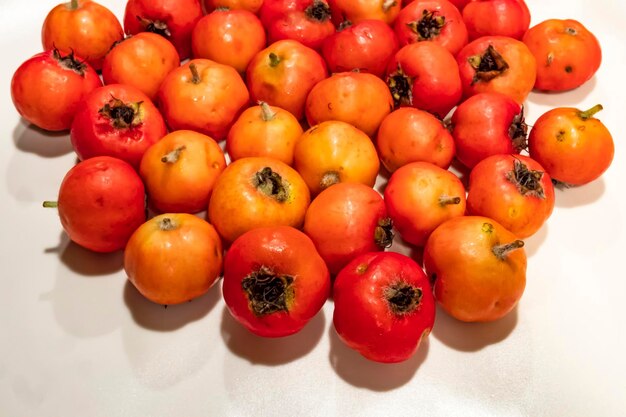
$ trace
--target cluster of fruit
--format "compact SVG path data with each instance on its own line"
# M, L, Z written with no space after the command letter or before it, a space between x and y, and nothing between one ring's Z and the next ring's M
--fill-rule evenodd
M601 105L588 110L556 108L539 117L528 135L522 107L530 91L563 91L579 87L593 76L601 64L601 47L591 32L574 20L547 20L530 28L530 11L523 0L327 0L127 0L123 25L109 9L90 0L73 0L53 8L42 25L43 52L24 62L16 71L10 88L16 109L28 121L47 131L68 131L79 162L68 171L60 187L58 201L44 204L57 207L63 228L74 242L96 252L124 251L124 268L130 280L147 299L166 305L185 302L205 294L223 274L223 297L232 315L255 335L277 337L297 333L322 307L333 291L335 329L343 341L371 360L394 363L409 358L434 325L435 304L462 321L495 321L513 310L525 288L526 258L522 240L534 234L551 215L555 203L554 182L580 186L598 178L613 161L613 141L606 127L594 117ZM408 256L387 250L396 234L423 253L423 266ZM465 182L449 169L455 158L469 174ZM382 194L372 188L381 176L386 179Z

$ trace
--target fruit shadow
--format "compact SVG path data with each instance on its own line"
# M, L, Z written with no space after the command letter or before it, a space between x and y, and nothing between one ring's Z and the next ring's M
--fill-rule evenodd
M163 332L173 331L183 327L187 324L201 319L211 312L221 299L221 290L217 284L210 288L208 292L197 298L181 304L167 306L155 303L142 296L128 279L125 284L123 297L125 304L130 312L135 323L146 329Z
M276 338L261 337L252 333L234 319L225 306L222 313L221 330L220 332L226 346L234 355L246 359L251 363L274 366L285 364L303 357L313 350L322 338L325 326L325 318L323 309L298 333L288 336Z
M533 91L528 97L528 101L533 104L550 107L550 108L563 107L576 107L586 99L595 89L597 81L595 75L592 79L576 89L562 92L555 92Z
M329 331L330 349L329 360L337 375L353 386L379 392L389 391L401 387L411 381L419 368L428 356L429 346L428 338L423 339L416 353L406 361L398 363L379 363L367 359L354 350L347 347L340 339L334 327L330 326Z
M65 155L74 151L67 131L59 132L52 132L41 129L31 124L27 123L24 119L20 119L13 132L13 141L17 149L28 153L32 153L45 158L53 158Z
M533 255L537 253L540 248L547 238L548 234L548 222L547 221L543 225L536 233L529 237L524 239L524 249L528 258L532 257Z
M492 322L478 323L468 323L457 320L446 313L441 308L437 307L436 318L432 333L433 336L447 346L458 351L469 352L473 352L478 351L490 345L496 344L507 338L512 332L516 326L518 321L518 316L517 307L504 317L498 320Z
M71 271L82 276L107 276L120 271L123 267L123 251L117 251L110 253L97 253L89 250L71 241L65 232L61 232L58 246L44 249L44 254L56 254L61 262Z
M555 206L561 208L573 208L592 204L599 200L604 194L606 189L606 185L603 177L600 178L588 184L580 186L574 186L570 187L564 186L555 186Z

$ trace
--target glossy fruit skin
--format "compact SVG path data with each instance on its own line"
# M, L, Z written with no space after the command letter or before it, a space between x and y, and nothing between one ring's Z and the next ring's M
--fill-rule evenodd
M279 40L288 39L296 40L306 46L319 51L325 39L334 33L335 28L331 20L330 8L325 0L264 0L259 13L259 17L267 31L269 44Z
M371 137L375 136L381 122L394 108L393 98L385 82L373 74L354 72L343 72L334 74L316 84L308 94L305 106L305 113L308 124L313 126L322 122L333 120L343 121L351 124Z
M380 165L376 149L369 137L362 131L347 123L339 121L327 121L316 125L304 132L294 150L294 167L301 175L313 196L332 185L341 182L358 182L373 187L378 174Z
M139 89L153 101L156 99L158 90L165 77L180 65L180 58L174 46L168 40L161 36L150 32L142 32L117 43L105 56L102 67L102 76L105 84L123 84L130 85Z
M60 49L65 55L72 52L83 58L96 70L100 70L104 57L114 43L123 39L124 33L121 25L116 16L108 8L94 1L78 0L76 9L72 9L71 3L62 3L53 8L48 14L42 26L42 44L44 50Z
M203 0L203 5L205 10L207 14L213 11L217 8L222 7L227 8L233 10L237 9L241 9L249 11L257 15L263 3L263 0Z
M211 194L217 178L226 167L226 161L223 152L219 146L212 138L197 132L185 130L180 130L168 134L149 148L143 155L139 169L140 175L145 183L148 195L148 201L151 208L158 212L165 213L195 213L206 210Z
M525 289L527 257L523 248L519 248L510 252L501 259L491 250L494 246L515 242L518 238L492 219L480 216L463 216L446 221L433 232L424 249L424 264L426 273L434 284L434 295L438 303L448 314L459 320L469 322L486 322L500 319L510 312L517 304Z
M460 101L462 94L462 86L458 67L452 54L442 46L432 42L420 42L407 45L401 48L389 63L386 75L386 80L391 89L396 107L403 106L409 106L430 112L443 119L453 107ZM391 82L396 76L406 77L406 84L411 87L407 94L395 95Z
M561 107L550 110L539 117L530 132L528 142L530 156L541 164L553 179L571 185L584 185L599 178L611 165L614 155L614 143L611 133L601 121L591 115L587 117L580 117L585 113L575 108ZM595 106L596 111L602 107Z
M228 243L232 242L238 237L249 230L259 227L282 226L302 227L305 214L310 202L310 195L306 184L298 173L288 165L272 158L262 157L249 157L240 159L229 164L219 177L213 189L208 208L208 219L216 228L221 237ZM259 183L259 176L263 176L267 168L281 177L279 181L266 179L266 184ZM275 184L280 181L283 185L284 191L280 193Z
M255 102L264 101L271 105L283 108L291 113L300 121L303 117L306 98L313 86L326 77L327 73L326 65L322 57L314 50L305 46L294 40L281 40L270 45L255 56L250 63L246 73L247 85L249 89L251 98Z
M238 72L232 67L206 59L199 58L191 60L169 73L159 88L158 97L159 106L167 124L171 130L194 130L209 136L219 141L225 138L231 126L240 114L248 105L250 96L246 87ZM197 71L198 76L196 79L192 67Z
M148 97L138 89L127 85L117 84L111 84L98 88L88 95L74 118L70 132L70 138L75 151L81 160L104 155L112 156L124 160L137 168L146 149L159 140L167 133L166 125L159 111ZM116 100L123 102L124 106L138 106L138 110L133 110L133 118L131 123L119 121L107 116L104 112L108 106L114 107Z
M131 235L146 219L144 186L139 176L131 166L122 160L106 156L100 156L78 163L67 172L61 184L58 199L58 210L62 226L72 241L92 251L106 253L123 249Z
M201 4L199 0L128 0L125 10L123 20L125 33L132 35L146 31L159 33L171 42L177 50L181 60L191 57L191 34L195 25L203 15Z
M295 145L303 132L302 126L292 114L281 108L263 103L259 105L250 107L244 111L230 129L226 141L226 149L232 161L246 157L270 157L280 160L288 165L292 165Z
M327 267L317 252L313 243L305 234L295 228L284 226L257 228L249 231L234 241L226 254L224 268L224 278L222 288L224 300L232 316L252 333L265 337L282 337L297 333L319 312L329 295L331 284ZM283 282L287 289L283 300L274 304L278 307L273 311L257 312L250 298L253 294L245 289L246 282L250 282L252 274L263 268L266 274L275 274L276 278L288 276L293 281L287 284L286 277Z
M391 225L382 196L372 188L358 183L340 183L332 186L321 192L311 203L306 213L303 230L313 241L319 253L326 263L332 276L336 275L349 262L356 257L365 253L382 251L391 244L393 237L391 233Z
M407 360L418 350L421 341L428 336L434 324L435 312L435 303L430 285L424 272L417 263L407 256L393 252L380 252L361 255L349 263L339 274L335 280L333 288L334 311L333 316L333 324L341 340L369 360L386 363L393 363ZM412 289L419 298L413 307L404 312L395 312L388 295L399 286Z
M134 232L129 241L124 254L124 268L130 281L144 297L158 304L171 305L187 302L206 293L220 276L223 264L223 251L221 242L213 226L192 214L180 213L169 213L154 217L143 224Z
M476 94L486 92L498 92L509 96L522 105L535 84L537 69L537 62L528 47L522 42L512 38L501 36L484 36L471 42L462 49L456 57L462 82L464 100ZM476 63L488 50L490 46L501 56L508 67L489 74L482 72L477 72ZM479 73L485 74L479 77Z
M477 215L492 218L514 234L520 238L526 238L536 233L550 216L553 210L555 202L554 188L550 177L541 165L532 159L523 155L508 155L503 154L492 156L482 160L471 171L469 181L467 201L467 210L469 214Z
M466 206L466 194L465 189L459 178L453 173L426 162L414 162L403 166L394 172L390 178L384 192L384 197L387 210L393 222L394 226L404 241L422 248L432 231L442 223L449 219L464 215Z
M95 89L102 86L102 82L93 68L86 63L81 63L81 58L74 57L73 63L70 56L63 54L57 50L50 50L35 55L24 62L16 69L11 81L11 96L13 104L20 115L29 122L40 128L51 131L62 131L70 128L75 114L85 96Z
M456 6L458 10L462 12L464 8L468 3L472 1L473 0L449 0L450 2Z
M602 57L601 47L596 37L582 24L575 20L548 19L530 28L522 39L536 59L537 63L537 77L535 85L536 90L551 91L564 91L577 88L592 78L601 65Z
M500 154L518 154L525 141L525 125L521 125L519 132L512 124L520 123L522 119L522 107L513 99L505 95L493 93L482 93L471 97L459 105L452 116L452 135L454 139L456 148L456 157L462 164L471 169L479 162L489 156Z
M218 9L205 16L198 21L192 32L192 53L194 58L204 58L233 67L240 73L244 73L252 58L266 46L266 35L263 26L257 16L250 12L242 9L228 10Z
M403 8L394 23L393 27L401 47L411 43L428 41L436 43L447 49L452 55L456 55L468 42L468 33L461 14L457 8L447 0L420 0L418 1L413 1ZM441 28L434 31L427 30L419 31L417 26L421 22L432 21L430 15L424 15L431 12L433 19L441 18L445 19Z
M398 49L398 42L394 32L384 21L373 20L364 20L356 24L350 24L338 30L324 41L321 51L331 73L336 73L356 70L373 74L382 78L388 62Z
M531 17L529 9L524 0L473 0L466 5L462 13L463 19L467 28L470 41L483 36L490 36L494 35L505 36L521 40L530 25Z
M333 23L337 26L342 22L347 20L355 24L357 24L365 20L380 20L388 24L392 24L400 12L401 8L401 2L397 1L375 0L329 0L329 4L331 8Z
M442 121L438 119L430 113L410 107L402 107L392 112L384 118L377 133L376 144L380 159L385 168L392 173L402 166L412 162L428 162L444 169L448 169L455 155L455 146L453 137Z

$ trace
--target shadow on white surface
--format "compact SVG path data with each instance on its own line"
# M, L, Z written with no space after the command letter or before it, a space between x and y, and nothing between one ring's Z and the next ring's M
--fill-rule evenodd
M22 118L13 131L13 140L16 148L24 152L32 153L45 158L53 158L68 154L74 150L69 138L68 131L60 132L49 132L28 123Z
M604 195L606 188L604 177L601 177L590 183L580 186L574 186L569 188L555 187L555 206L563 208L573 208L592 204L598 201Z
M422 341L416 353L406 361L392 364L380 363L369 360L356 351L349 348L340 340L334 327L330 326L328 333L330 344L329 360L336 373L345 381L353 386L381 392L396 389L410 382L421 365L426 359L429 349L428 337Z
M97 253L89 250L71 241L65 232L61 232L58 246L44 249L44 254L50 254L54 253L58 255L61 262L70 270L80 275L87 276L100 276L109 275L120 271L123 267L123 251L118 251L110 253Z
M517 306L507 315L501 319L493 322L483 323L466 323L455 319L438 307L437 310L435 324L433 328L432 335L440 341L449 347L459 351L470 352L478 351L490 345L496 344L504 340L516 327L518 320Z
M548 235L549 219L543 225L536 233L529 237L524 239L524 247L527 257L530 258L536 254L539 249L546 240Z
M222 313L221 330L221 335L228 349L235 355L245 359L254 364L273 365L281 365L291 362L304 356L314 349L323 336L326 321L323 309L299 332L289 336L278 338L267 338L254 335L232 317L228 310L225 306Z
M207 315L215 306L221 298L221 291L216 284L205 294L188 302L176 305L166 306L154 303L141 295L131 282L127 280L124 287L124 301L135 323L144 328L152 330L164 332L177 330L187 324L201 319Z
M596 77L593 78L578 88L573 90L562 92L550 92L534 91L529 95L528 100L530 103L554 108L559 107L577 107L577 105L585 100L594 90L596 86Z

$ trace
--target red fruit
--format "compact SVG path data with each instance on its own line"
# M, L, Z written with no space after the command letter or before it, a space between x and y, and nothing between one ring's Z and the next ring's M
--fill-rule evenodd
M531 18L529 9L524 0L473 0L463 10L463 19L467 28L470 41L483 36L490 36L495 35L506 36L520 40L529 27Z

